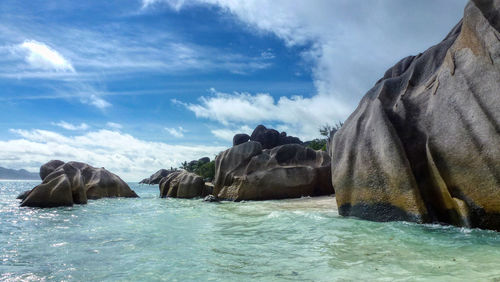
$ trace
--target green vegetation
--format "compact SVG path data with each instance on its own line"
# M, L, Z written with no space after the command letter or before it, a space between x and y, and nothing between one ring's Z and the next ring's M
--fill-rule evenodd
M211 162L205 163L195 169L194 173L195 173L199 175L205 179L213 180L215 175L215 161L209 161Z
M327 144L339 129L343 126L343 122L339 122L333 126L327 124L319 128L320 135L324 136L326 138L317 139L319 138L306 142L306 146L315 150L319 150L326 151L327 145Z
M215 175L215 161L213 160L209 162L194 161L188 162L186 161L181 164L180 168L186 170L186 171L194 173L209 181L212 181Z
M326 151L326 139L315 139L311 141L308 141L311 143L308 143L307 147L311 148L315 150L321 150Z

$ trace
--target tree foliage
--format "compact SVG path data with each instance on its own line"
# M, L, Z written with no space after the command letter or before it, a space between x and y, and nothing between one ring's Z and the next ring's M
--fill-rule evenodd
M215 160L208 162L193 161L189 162L185 161L181 164L180 168L186 170L186 171L194 173L209 181L212 181L215 175Z
M342 127L344 123L339 121L339 122L332 126L328 124L326 124L320 127L319 130L319 131L321 135L326 137L326 139L328 139L332 138L337 131Z
M326 124L322 126L319 128L319 132L321 136L325 137L320 139L319 138L309 141L307 147L311 148L315 150L321 150L326 151L327 144L339 129L343 126L343 122L339 122L332 126L333 125Z
M311 140L307 146L308 147L315 150L326 150L326 139L313 139L315 140Z
M207 163L205 163L195 169L194 173L201 176L204 179L211 181L214 179L215 173L215 161L211 161Z

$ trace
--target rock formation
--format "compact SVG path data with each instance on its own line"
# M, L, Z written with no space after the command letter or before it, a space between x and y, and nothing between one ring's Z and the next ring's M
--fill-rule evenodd
M448 35L443 41L418 55L405 58L389 70L364 97L355 111L335 135L330 145L332 161L332 178L335 189L340 214L379 221L394 220L407 220L419 222L438 222L464 226L500 230L500 0L474 0L467 5L463 19Z
M258 142L262 145L263 149L271 149L275 147L287 144L304 144L298 137L288 136L286 132L279 133L278 131L273 129L269 129L262 125L258 125L254 130L250 136L244 133L236 134L233 138L233 147L249 141L253 141Z
M260 142L250 141L233 147L219 154L216 159L216 172L214 184L214 194L217 198L237 201L244 200L261 200L291 198L295 198L303 196L312 196L333 194L334 192L330 179L330 158L326 152L316 151L297 144L290 144L279 146L269 150L264 150Z
M148 184L150 185L159 184L160 180L176 170L174 169L166 170L168 169L161 169L155 173L148 178L146 178L139 182L139 184Z
M210 193L205 185L205 183L202 177L190 172L184 171L176 171L163 178L162 179L159 184L160 194L161 198L169 197L178 198L189 198L204 197Z
M233 146L235 146L249 141L250 140L250 136L247 134L242 133L234 135L233 140Z
M22 201L20 206L44 207L70 206L74 204L86 204L88 199L97 199L105 197L138 197L136 193L121 179L116 175L103 168L95 168L87 164L79 162L70 162L66 163L56 160L44 164L40 169L40 174L43 182L21 197Z

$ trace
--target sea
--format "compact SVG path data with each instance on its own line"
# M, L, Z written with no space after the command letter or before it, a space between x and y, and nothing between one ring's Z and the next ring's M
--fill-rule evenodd
M198 199L160 199L157 186L128 183L141 197L132 199L118 198L92 200L86 205L46 209L19 207L18 194L35 186L37 182L15 181L0 181L0 281L500 281L500 232L435 225L421 225L405 222L378 223L339 216L334 197L305 198L288 200L208 203Z

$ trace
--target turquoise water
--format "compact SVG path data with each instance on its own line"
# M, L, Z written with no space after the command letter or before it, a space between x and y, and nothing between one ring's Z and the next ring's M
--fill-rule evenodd
M354 280L413 281L417 280L448 281L500 281L500 233L434 225L418 225L404 222L378 223L339 217L332 198L232 203L207 203L197 200L159 199L157 186L130 185L140 195L141 199L105 199L90 201L88 205L49 209L18 208L17 194L34 186L37 182L0 182L0 280L135 281L161 280L172 281L246 281L250 280L269 281L349 281Z

